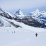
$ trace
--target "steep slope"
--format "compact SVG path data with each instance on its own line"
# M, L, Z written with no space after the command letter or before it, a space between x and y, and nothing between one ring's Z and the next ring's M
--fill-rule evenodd
M10 13L5 11L0 8L0 16L3 16L9 19L11 19L15 18L15 16L11 14Z
M15 14L16 18L20 19L24 18L25 15L23 13L19 8L18 12L17 10Z
M15 23L14 23L15 22L18 22L13 19L12 20L7 18L6 18L2 16L0 16L1 17L0 20L1 20L0 27L2 23L3 26L1 27L13 27L17 28L20 27L21 29L21 26ZM13 21L15 21L13 22L11 22Z
M0 27L10 27L11 26L10 23L3 19L5 18L2 16L0 16Z

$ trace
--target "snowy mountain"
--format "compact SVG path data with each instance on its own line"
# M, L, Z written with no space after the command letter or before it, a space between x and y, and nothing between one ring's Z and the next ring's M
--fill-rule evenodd
M9 19L11 19L15 18L15 16L11 14L10 13L5 11L0 8L0 16L3 16Z
M24 22L22 23L26 24L30 26L39 27L46 27L46 12L45 11L41 11L41 13L37 8L36 11L31 12L27 15L24 15L22 11L19 9L15 14L16 18L14 19L19 22Z
M46 12L45 11L41 11L41 13L37 8L37 10L29 13L28 15L32 17L41 18L46 18Z
M33 17L38 17L40 14L40 12L37 8L36 11L30 12L29 15L31 15Z
M12 18L14 21L15 16L11 14L10 13L5 11L0 8L0 27L12 27L13 26L17 28L17 27L21 27L19 25L15 24L13 23L15 22L11 22ZM9 22L9 20L10 20L10 21Z
M8 23L11 23L12 25L16 26L16 24L14 24L14 22L8 21L7 20L9 20L9 19L12 20L12 19L16 21L21 22L27 25L29 25L29 26L34 26L34 27L42 27L42 28L46 27L46 12L45 11L42 11L40 12L38 9L35 11L29 13L28 15L25 15L20 9L18 11L16 11L15 15L12 15L12 14L3 10L0 8L0 16L7 18L7 20L5 20L5 21L3 20L4 22L7 21ZM17 25L18 27L22 27L20 25ZM0 25L1 25L1 22L0 22ZM2 20L1 21L2 21Z
M41 12L37 9L36 11L31 12L26 16L27 19L31 20L30 23L32 25L32 24L35 23L34 25L40 25L41 26L41 25L45 25L46 24L46 12L45 11L42 11ZM31 23L32 21L33 23ZM37 23L37 24L36 24ZM38 23L39 23L39 24ZM46 27L46 26L45 27Z
M25 17L24 13L19 9L20 10L16 11L15 16L17 17L15 18L21 19Z
M18 22L16 21L12 19L12 20L2 16L0 16L0 27L13 27L17 28L20 27L21 29L21 26L17 24L17 23ZM14 22L15 22L16 22L15 24Z

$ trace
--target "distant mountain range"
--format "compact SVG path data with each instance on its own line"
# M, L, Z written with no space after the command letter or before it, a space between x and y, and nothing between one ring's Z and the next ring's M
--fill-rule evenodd
M42 27L42 28L45 28L46 27L46 12L45 11L40 11L37 8L36 11L31 12L29 14L25 15L20 9L18 11L16 11L16 13L14 15L8 12L4 11L4 10L2 10L2 8L0 8L0 26L3 26L4 24L5 23L5 25L7 25L7 26L11 24L7 21L6 20L4 21L4 19L3 18L7 18L8 21L10 19L10 20L14 20L19 22L21 22L27 25L29 25L29 26L34 26L34 27ZM5 22L3 23L3 22ZM14 24L13 24L14 25Z

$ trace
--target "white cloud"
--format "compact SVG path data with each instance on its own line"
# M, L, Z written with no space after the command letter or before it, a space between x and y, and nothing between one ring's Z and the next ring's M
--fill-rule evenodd
M20 9L18 8L22 9L26 9L38 7L46 6L46 0L0 0L0 7L1 7L6 10L9 10Z

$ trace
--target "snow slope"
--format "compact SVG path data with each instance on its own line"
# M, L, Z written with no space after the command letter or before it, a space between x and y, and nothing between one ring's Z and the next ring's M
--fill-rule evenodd
M10 27L11 26L10 23L3 19L6 17L0 16L0 19L1 23L0 24L2 24L2 27ZM0 25L0 27L1 27L1 26Z
M15 24L20 25L22 28L19 27L19 28L14 27L13 25L10 27L0 27L0 46L46 46L46 29L42 28L37 28L29 26L26 25L21 22L21 23L14 20L12 20L5 18L4 21L6 19L7 20L14 23ZM37 32L38 33L38 37L36 39L35 33Z
M38 32L46 31L46 29L44 28L40 28L29 26L21 22L18 22L12 19L13 20L5 18L5 20L12 22L17 25L21 26L23 29L31 31ZM36 30L39 29L38 31ZM20 29L21 29L21 28L20 27Z
M39 28L34 28L34 27L31 27L29 28L29 26L28 27L26 25L24 26L24 24L23 23L21 23L22 24L22 28L15 28L15 27L3 27L2 28L0 27L0 46L34 46L35 45L35 46L46 46L46 29L39 29ZM36 39L35 32L37 32L38 31L38 37ZM34 32L34 31L36 31ZM18 23L18 22L17 22ZM3 28L3 29L2 29ZM43 32L42 32L43 31Z

